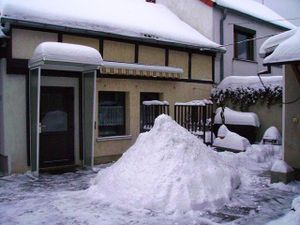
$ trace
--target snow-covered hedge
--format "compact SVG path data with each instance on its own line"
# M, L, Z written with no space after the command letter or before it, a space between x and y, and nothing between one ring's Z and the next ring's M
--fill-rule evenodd
M211 96L214 102L218 105L225 105L226 102L231 101L233 105L239 105L241 110L246 110L249 106L257 104L259 102L266 103L268 107L274 104L282 102L282 76L262 77L261 82L258 76L251 76L243 77L235 76L231 76L226 78L219 84L217 88L213 89Z

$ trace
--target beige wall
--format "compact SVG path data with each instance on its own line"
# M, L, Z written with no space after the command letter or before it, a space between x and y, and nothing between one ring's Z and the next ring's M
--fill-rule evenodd
M104 60L129 63L134 63L135 57L135 46L136 45L132 44L121 42L112 41L104 40L103 56Z
M292 104L288 104L284 105L284 118L283 116L284 124L284 160L291 166L295 168L300 169L300 100ZM288 102L292 101L296 99L300 96L300 85L293 70L292 71L291 65L285 65L285 79L284 102Z
M139 133L140 127L140 104L140 92L152 92L161 93L162 99L160 100L167 100L170 104L170 113L173 118L173 108L175 102L182 102L197 99L208 98L210 94L211 86L212 85L170 81L137 80L115 79L99 78L97 81L97 91L122 91L127 93L127 105L129 106L126 112L129 119L126 125L128 129L127 135L131 135L131 138L124 140L114 140L104 141L98 139L95 144L95 157L115 155L121 154L134 143Z
M73 35L63 35L62 40L62 42L73 44L77 44L91 47L96 49L99 50L99 39L95 38L82 37Z
M140 45L139 48L139 60L138 60L140 64L161 65L162 66L166 65L165 64L165 49L161 48L152 47Z
M199 80L212 80L212 58L213 57L204 55L196 54L192 54L192 79Z
M178 67L183 69L184 73L182 78L188 79L186 78L188 78L189 54L186 52L181 51L169 50L169 66L174 67Z
M35 49L40 43L48 41L55 42L58 40L58 36L56 33L52 33L37 31L26 30L20 29L12 29L12 58L21 59L30 59L32 56L33 52Z

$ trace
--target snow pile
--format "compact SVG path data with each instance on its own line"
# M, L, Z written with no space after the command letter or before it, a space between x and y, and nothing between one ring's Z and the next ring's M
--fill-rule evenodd
M279 131L275 126L272 126L268 128L265 132L262 139L262 143L263 143L266 142L264 143L275 141L276 144L281 144L281 139L282 141L281 135Z
M182 106L201 106L210 105L214 103L210 100L206 99L201 99L203 100L194 100L187 102L176 102L175 105Z
M148 132L140 134L135 144L130 148L123 155L115 164L99 173L94 181L94 184L88 189L88 193L91 197L124 207L135 209L148 209L156 211L161 211L169 213L174 212L186 212L192 210L213 210L221 206L230 199L233 190L237 188L240 183L239 175L237 173L237 168L232 168L229 162L224 161L220 156L205 145L201 141L178 124L168 116L162 115L155 120L154 127Z
M217 44L207 38L185 23L181 20L165 6L158 4L150 4L142 0L131 0L127 1L121 0L89 0L88 2L84 0L55 0L47 1L47 5L44 0L4 0L1 2L1 16L6 18L55 25L107 33L133 37L179 43L189 45L206 48L219 51L224 49Z
M294 171L293 168L288 165L285 161L281 160L276 160L273 164L271 168L272 173L273 172L284 173L288 173Z
M299 225L300 223L300 196L298 196L298 197L294 199L291 206L292 208L292 210L284 216L276 220L272 221L266 224L269 225Z
M266 6L260 3L256 2L252 0L215 0L216 4L217 4L221 6L235 10L240 12L257 18L276 25L286 28L291 29L295 28L295 26L291 23L272 10Z
M256 114L252 112L243 112L235 111L227 107L226 106L224 110L225 124L236 125L246 125L258 127L260 126L260 123L257 114ZM215 124L222 124L221 114L222 110L222 109L220 106L218 109L217 107L215 118L214 117Z
M290 62L299 61L300 59L300 29L299 26L296 30L295 28L294 34L285 40L284 40L275 48L274 52L265 58L263 62L264 64L281 63L286 63ZM279 35L277 36L272 37L271 42L275 41L276 39L280 39L283 37ZM269 38L261 48L262 53L263 52L265 47L263 47L268 45ZM290 32L289 31L288 36L293 33L294 32Z
M246 151L247 148L251 146L249 141L245 138L233 132L229 131L225 125L223 125L219 128L218 133L218 137L214 140L213 145L213 146L227 149L231 149L237 151Z
M47 61L64 62L80 64L100 66L102 62L102 58L98 50L90 47L81 45L64 43L52 42L43 42L37 46L29 63L29 64L33 64L42 61Z

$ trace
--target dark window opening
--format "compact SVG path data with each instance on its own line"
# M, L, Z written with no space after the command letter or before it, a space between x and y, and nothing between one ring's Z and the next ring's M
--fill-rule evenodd
M254 43L255 31L247 29L242 27L236 26L234 26L234 56L236 59L249 60L254 61Z
M99 137L116 136L125 135L126 131L125 130L125 92L117 92L101 91L103 92L99 92L99 105L98 116L99 126L98 125L99 132Z

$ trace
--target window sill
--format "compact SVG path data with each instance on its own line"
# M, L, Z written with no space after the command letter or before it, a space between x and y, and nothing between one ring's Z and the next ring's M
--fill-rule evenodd
M233 61L240 61L252 63L258 64L258 62L253 60L241 59L237 58L233 58Z
M128 140L132 139L132 135L124 135L120 136L115 136L101 137L97 137L96 140L98 142L113 141Z

